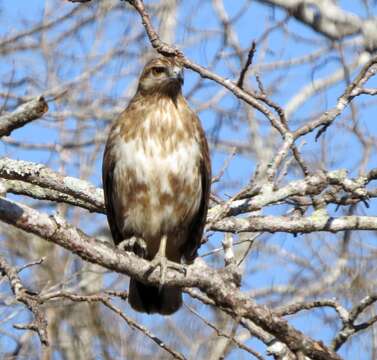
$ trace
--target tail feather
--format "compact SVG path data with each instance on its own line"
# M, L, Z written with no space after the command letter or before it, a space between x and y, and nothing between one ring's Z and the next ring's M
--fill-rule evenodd
M152 313L158 313L164 315L169 315L177 311L182 306L182 292L180 288L164 286L160 289L154 286L146 285L132 278L130 279L129 296L129 302L132 308L137 311L151 314Z

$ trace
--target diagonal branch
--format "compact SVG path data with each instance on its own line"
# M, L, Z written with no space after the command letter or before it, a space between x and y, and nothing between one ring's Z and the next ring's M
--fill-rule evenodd
M245 345L241 342L237 340L235 336L229 335L224 332L220 329L214 325L201 315L194 309L186 304L186 308L193 314L209 327L214 330L219 337L223 337L229 340L233 343L238 347L248 352L254 356L256 358L260 360L263 360L263 357L257 352L251 348Z
M339 40L347 36L358 34L360 33L363 25L362 19L355 15L342 9L331 0L308 1L298 0L258 0L259 2L282 8L292 15L298 20L332 40Z
M243 100L266 116L274 128L278 130L282 134L286 133L283 126L270 109L257 99L255 95L250 92L245 90L240 87L233 81L229 79L225 79L217 74L212 72L206 68L190 60L178 49L162 41L153 26L149 15L146 10L142 0L127 0L127 2L131 4L139 14L142 20L143 25L153 48L159 53L165 56L175 56L180 60L183 66L196 72L203 78L211 79L224 87L230 91L237 97Z
M51 200L58 200L86 208L90 211L96 211L101 213L105 213L102 189L97 188L86 181L60 174L43 165L30 162L13 160L5 157L0 160L0 178L11 180L16 180L32 184L44 189L46 191L34 191L35 197L41 199L46 199L49 194ZM21 184L8 184L15 188L15 192L28 195L31 193L30 188ZM61 193L60 196L57 192Z
M241 317L250 320L285 344L294 354L302 353L314 360L340 360L339 356L330 350L320 342L315 341L289 325L284 319L272 314L269 309L256 303L234 285L234 274L227 268L219 270L212 269L203 264L197 264L189 266L182 266L184 273L173 270L167 272L165 281L166 285L182 287L197 287L213 300L217 305L228 309L235 318ZM150 284L158 285L160 281L159 269L151 270L149 262L129 252L122 252L106 244L88 236L68 223L59 216L49 216L22 204L0 198L0 219L23 230L37 235L47 240L63 247L88 261L105 267L111 270L129 275L140 281Z
M147 328L134 320L128 316L120 309L114 305L111 301L109 296L100 294L96 295L80 295L62 291L57 291L59 292L53 294L44 296L42 299L44 301L49 301L55 299L68 299L74 302L85 302L90 303L95 302L99 302L118 315L133 329L136 329L140 331L160 347L172 355L174 359L185 360L186 358L181 354L170 347L162 340L153 333Z
M230 91L237 97L253 107L264 115L268 119L271 124L280 134L284 140L284 143L274 160L269 172L268 177L270 183L275 175L277 170L281 163L287 155L291 148L298 159L295 147L295 141L302 136L307 134L320 127L316 139L323 133L351 102L355 96L360 95L356 93L352 93L353 90L358 89L365 79L373 75L369 70L377 63L377 57L372 58L363 68L354 82L349 86L344 94L339 99L336 106L332 109L326 112L317 119L299 128L293 134L286 128L285 124L276 117L271 108L281 114L280 107L276 107L274 103L265 97L260 97L249 91L244 90L235 82L229 79L226 79L195 63L188 59L179 49L164 42L160 38L154 27L142 0L125 0L132 5L139 14L148 37L153 48L159 53L165 56L175 56L180 60L183 66L196 72L203 78L211 79ZM367 75L368 70L370 75Z
M249 68L252 63L256 50L256 43L257 42L253 41L248 53L247 60L245 64L240 73L239 80L238 78L237 85L238 87L243 88L243 86L246 74Z
M11 113L0 116L0 137L4 136L8 136L12 131L25 125L26 124L43 116L43 114L47 112L48 106L44 98L41 96L19 106L16 110Z
M368 307L373 304L377 301L377 294L367 295L360 303L354 306L349 313L348 321L343 321L343 326L342 328L333 340L331 345L332 349L337 351L350 337L354 335L358 332L366 329L372 325L377 322L377 315L373 316L366 321L355 325L356 318Z

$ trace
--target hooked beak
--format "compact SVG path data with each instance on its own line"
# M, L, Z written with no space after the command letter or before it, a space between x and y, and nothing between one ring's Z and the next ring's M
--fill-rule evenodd
M181 86L184 82L183 69L179 67L174 66L174 67L170 69L169 73L169 77L171 80L178 81Z

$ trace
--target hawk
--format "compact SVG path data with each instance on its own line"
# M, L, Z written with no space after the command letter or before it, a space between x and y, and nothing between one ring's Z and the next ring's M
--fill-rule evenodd
M190 263L197 255L197 250L200 245L206 218L210 193L211 169L208 145L198 117L195 112L191 110L182 94L183 68L176 58L158 57L147 63L141 74L136 94L112 126L105 148L103 163L103 184L108 221L115 244L135 253L139 256L151 261L152 267L160 266L161 278L161 287L147 285L131 278L129 292L129 302L132 308L140 312L150 313L171 314L178 310L182 303L181 289L163 284L167 260L178 263L183 259Z

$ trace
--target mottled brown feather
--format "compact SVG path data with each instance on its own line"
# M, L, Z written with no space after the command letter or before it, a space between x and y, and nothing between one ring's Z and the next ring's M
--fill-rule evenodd
M102 176L104 192L105 205L107 212L107 217L111 233L115 244L119 244L122 240L123 236L115 221L116 217L115 208L114 210L112 198L113 194L112 190L113 182L113 176L115 164L113 160L114 160L110 155L111 142L109 140L105 149L103 161L102 172Z
M197 256L197 251L202 243L202 237L206 221L208 209L210 193L211 181L212 177L211 172L211 164L208 144L202 127L199 125L198 129L200 134L200 143L202 156L201 165L200 163L201 171L202 196L199 210L196 215L192 220L189 226L190 238L186 243L182 250L185 258L188 263L192 262ZM200 124L199 119L195 122ZM197 116L194 112L192 116Z

